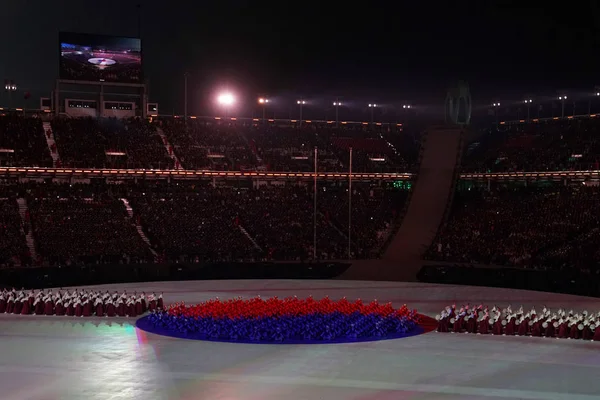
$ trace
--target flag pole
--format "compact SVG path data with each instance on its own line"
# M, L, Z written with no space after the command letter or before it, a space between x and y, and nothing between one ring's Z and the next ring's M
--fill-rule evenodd
M349 178L348 201L348 259L351 259L351 236L352 214L352 155L353 155L352 151L352 147L350 147L349 152Z
M313 259L316 260L317 258L317 176L318 154L318 150L315 145L314 152L314 191L313 196L314 200L313 209Z

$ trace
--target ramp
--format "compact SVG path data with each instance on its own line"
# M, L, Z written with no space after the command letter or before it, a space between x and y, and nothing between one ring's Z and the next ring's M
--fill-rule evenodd
M399 230L394 237L381 260L357 261L340 277L344 279L414 281L422 263L422 257L426 250L434 239L443 217L451 194L456 165L460 154L461 139L464 131L459 127L435 127L429 129L426 133L423 156L417 178L406 214Z

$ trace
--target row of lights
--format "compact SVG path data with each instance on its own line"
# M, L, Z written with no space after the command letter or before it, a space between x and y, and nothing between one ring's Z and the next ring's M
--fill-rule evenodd
M558 100L567 100L568 98L568 96L564 95L558 97ZM526 99L523 101L525 104L529 104L533 102L533 100L531 99ZM499 103L493 103L492 106L494 107L498 107L502 104L498 102ZM595 94L596 96L600 96L600 92L596 92Z
M230 93L224 93L219 95L217 99L218 103L225 106L229 106L235 104L235 97ZM262 105L265 105L271 102L268 98L260 97L257 102ZM302 99L295 101L299 105L306 105L307 101ZM336 107L342 106L342 102L336 101L331 104ZM379 107L376 103L369 103L368 106L370 108L374 108ZM407 104L409 105L403 105L403 109L411 109L413 105Z

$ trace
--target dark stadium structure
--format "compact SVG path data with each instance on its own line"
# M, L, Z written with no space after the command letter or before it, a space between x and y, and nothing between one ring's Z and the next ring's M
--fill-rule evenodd
M357 124L337 127L325 122L296 126L290 123L249 120L191 119L187 122L171 117L114 119L7 113L0 117L0 157L2 228L0 252L1 274L15 278L24 271L40 268L124 265L137 266L153 264L170 272L169 265L185 265L188 271L210 265L286 262L310 268L315 264L343 262L333 270L346 279L414 280L423 266L419 279L448 280L462 269L453 267L442 275L438 272L447 266L493 266L504 275L503 284L523 286L520 274L540 275L554 290L595 294L598 289L595 278L583 285L553 284L551 276L569 274L581 277L597 275L599 233L596 220L599 189L597 132L600 122L594 117L552 119L546 121L505 123L486 131L447 126Z

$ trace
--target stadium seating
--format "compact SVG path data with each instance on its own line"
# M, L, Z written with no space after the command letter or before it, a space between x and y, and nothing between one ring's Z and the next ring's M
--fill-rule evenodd
M105 188L99 189L89 185L36 185L30 184L29 207L38 254L44 262L52 265L136 262L141 261L152 261L153 257L147 245L140 237L127 213L123 204Z
M80 118L61 118L52 120L52 128L56 139L58 150L61 156L63 166L76 167L103 167L173 169L173 163L152 124L135 119L127 120Z
M485 264L541 269L564 269L595 270L600 256L600 191L598 187L579 184L567 186L559 182L554 184L546 183L524 186L517 183L495 186L489 191L485 188L460 189L456 194L448 221L440 230L437 238L426 256L431 260L462 263Z
M5 166L40 166L38 167L52 166L52 160L44 136L44 131L42 125L42 121L38 118L26 118L16 115L6 115L0 117L0 165Z
M498 129L487 130L471 143L465 155L463 162L463 172L486 172L531 171L584 170L599 169L600 151L600 120L593 118L588 119L575 119L555 120L527 123L499 125Z
M75 265L107 263L231 261L298 261L312 259L314 250L313 209L313 186L293 183L250 187L249 183L214 186L208 181L154 182L143 181L139 183L129 182L118 185L95 184L25 183L8 185L3 188L12 196L0 201L0 218L2 233L0 237L0 265L30 264L24 232L30 227L22 223L13 193L27 200L28 208L27 217L30 221L38 259L32 261L37 265ZM407 188L356 182L352 192L353 206L351 244L352 258L375 257L391 230L392 223L399 214L408 195ZM318 186L316 222L317 226L317 258L325 260L344 259L348 257L348 185L329 182Z
M23 224L19 213L16 201L12 198L0 198L0 267L8 267L27 264L31 262L25 240L25 236L24 229L30 229Z

